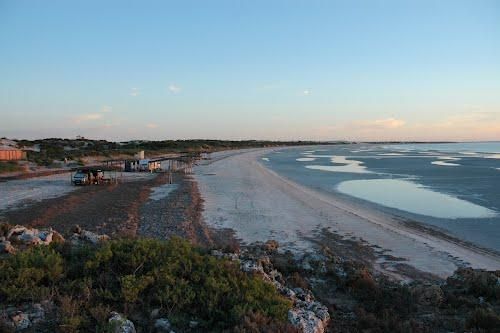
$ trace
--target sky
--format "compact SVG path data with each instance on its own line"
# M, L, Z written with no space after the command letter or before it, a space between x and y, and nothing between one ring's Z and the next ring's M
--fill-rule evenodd
M465 140L500 140L500 0L460 0L352 0L334 1L262 0L134 1L0 0L0 136L14 138L74 137L80 135L91 138L117 140L144 139L154 140L199 138L222 139L324 140Z

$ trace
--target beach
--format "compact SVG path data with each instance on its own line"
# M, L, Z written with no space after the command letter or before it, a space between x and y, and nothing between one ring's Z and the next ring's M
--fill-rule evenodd
M327 194L299 184L274 172L265 166L265 155L277 150L275 148L215 153L213 159L197 167L195 171L201 194L205 201L203 217L208 225L215 228L230 228L243 243L248 243L273 239L278 241L284 249L288 249L297 254L315 250L316 240L327 231L349 240L354 240L373 248L378 257L373 263L374 269L392 276L406 278L400 268L403 263L419 272L428 273L441 278L449 277L458 267L470 266L474 268L494 270L500 269L500 258L497 253L470 244L413 223L408 223L400 218L362 203L329 193Z

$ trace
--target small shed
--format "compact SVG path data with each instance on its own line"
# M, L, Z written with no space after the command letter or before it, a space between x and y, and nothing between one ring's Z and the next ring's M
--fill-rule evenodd
M157 171L161 169L161 165L160 161L156 161L148 159L141 159L139 160L129 160L125 161L125 165L124 170L128 172L141 171L147 171L152 172Z
M0 160L5 160L9 161L16 160L21 160L26 159L26 152L20 149L10 146L0 146Z

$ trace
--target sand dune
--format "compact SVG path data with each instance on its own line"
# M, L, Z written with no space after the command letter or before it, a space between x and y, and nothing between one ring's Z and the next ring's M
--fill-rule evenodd
M441 277L449 276L459 265L467 264L475 268L500 269L500 257L496 254L417 228L410 227L396 217L332 194L328 194L300 185L277 174L263 165L261 157L274 149L257 149L230 153L226 152L216 155L213 161L197 168L196 175L205 204L204 218L208 224L217 227L234 229L236 233L244 242L263 241L269 239L275 239L293 251L302 251L311 249L311 244L306 237L314 237L321 228L328 228L346 237L355 237L387 250L391 255L406 259L408 264L419 270L432 273Z

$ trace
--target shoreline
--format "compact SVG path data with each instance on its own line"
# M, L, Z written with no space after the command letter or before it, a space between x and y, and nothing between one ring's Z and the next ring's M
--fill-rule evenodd
M326 228L345 238L353 238L380 249L378 258L374 264L383 273L397 276L398 272L393 271L402 263L409 265L421 272L430 273L442 278L449 276L459 267L467 266L483 269L500 269L500 256L492 250L484 249L427 227L416 221L402 221L401 218L331 194L326 194L296 183L280 175L266 167L260 161L263 155L270 152L288 148L268 148L234 152L196 168L196 177L205 205L204 218L209 226L233 229L238 237L244 242L263 241L274 239L281 243L287 248L296 252L312 249L312 245L305 239L318 236L318 231ZM383 258L382 253L394 258L394 262ZM261 224L261 231L253 224Z

